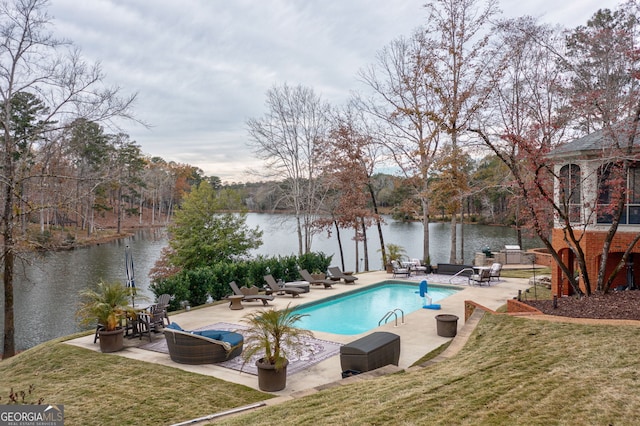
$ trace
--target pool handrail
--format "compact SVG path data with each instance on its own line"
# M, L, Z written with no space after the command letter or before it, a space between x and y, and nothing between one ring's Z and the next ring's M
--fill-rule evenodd
M469 272L470 270L473 274L475 272L473 268L465 268L463 269L462 269L451 277L449 280L450 285L451 284L453 279L464 272Z
M399 308L395 308L395 309L388 311L381 319L378 324L379 327L383 321L387 322L389 318L393 315L395 316L395 327L399 326L398 325L398 318L396 310L401 312L401 324L405 324L404 317L404 312L403 310Z

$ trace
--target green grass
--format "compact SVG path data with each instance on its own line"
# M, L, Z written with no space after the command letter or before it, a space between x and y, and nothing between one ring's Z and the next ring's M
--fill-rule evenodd
M640 375L635 354L640 353L640 327L626 326L564 324L499 315L486 315L480 322L467 344L457 356L428 367L333 388L221 421L215 424L314 425L325 424L372 425L394 424L465 425L512 425L635 424L640 416ZM44 403L65 404L65 425L170 424L230 409L266 399L271 396L246 387L172 368L95 352L53 341L38 346L0 363L0 404L6 404L10 387L24 391L31 385L36 386L33 399L44 398Z
M237 425L256 424L271 425L335 424L364 425L403 424L408 425L514 425L635 424L640 416L640 374L634 354L640 350L639 328L632 326L589 326L530 320L500 315L486 315L459 356L432 366L330 389L306 397L217 423Z
M65 425L112 425L169 424L207 415L250 403L268 399L272 396L244 386L229 383L215 378L155 364L134 360L111 354L104 354L53 341L32 348L0 363L0 405L9 403L8 396L12 387L16 391L27 391L31 384L36 388L27 403L43 397L45 404L64 404Z

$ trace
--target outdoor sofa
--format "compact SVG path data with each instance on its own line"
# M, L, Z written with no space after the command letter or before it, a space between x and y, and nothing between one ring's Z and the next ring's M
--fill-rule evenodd
M178 325L173 322L164 329L165 338L170 357L174 362L185 364L203 364L216 363L231 359L241 354L243 347L243 335L231 331L215 330L191 331L184 330Z

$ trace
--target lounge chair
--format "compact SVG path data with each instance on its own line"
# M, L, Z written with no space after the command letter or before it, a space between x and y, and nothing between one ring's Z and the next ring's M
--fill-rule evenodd
M291 287L286 288L279 285L271 274L269 274L264 276L265 282L267 283L267 287L265 288L267 296L274 293L279 295L290 294L294 297L298 296L305 291L299 288Z
M251 302L252 301L261 301L264 305L268 305L268 301L274 300L274 295L252 294L247 294L243 293L235 282L236 281L231 281L229 284L234 294L243 296L243 301Z
M215 330L193 331L186 331L176 324L173 323L164 330L167 346L171 360L179 363L196 365L201 364L218 363L235 357L241 354L243 347L243 337L241 334L229 331Z
M502 267L502 263L493 263L490 270L490 280L494 280L492 279L495 278L499 281L500 281L500 276Z
M324 285L325 289L328 288L333 288L332 285L334 282L333 280L325 278L326 279L314 279L311 275L306 269L302 269L301 271L300 269L300 274L303 280L308 281L310 284L315 285Z
M404 275L408 277L410 276L411 270L408 268L402 267L396 260L392 260L391 262L392 266L393 274L394 279L397 275Z
M330 267L329 269L330 279L334 280L335 281L339 281L340 279L344 280L345 283L349 284L353 284L358 278L358 277L351 275L344 274L340 269L339 267Z

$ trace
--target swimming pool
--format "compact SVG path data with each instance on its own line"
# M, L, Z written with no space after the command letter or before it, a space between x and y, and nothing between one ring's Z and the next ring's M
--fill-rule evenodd
M379 322L387 312L397 308L403 309L405 315L423 308L424 300L418 293L418 284L395 281L385 281L361 290L354 291L313 303L302 305L296 309L296 313L309 314L296 323L298 327L310 330L345 335L359 334L377 327ZM435 285L429 285L428 292L434 302L441 300L460 290L455 288ZM389 321L396 321L393 315ZM400 321L400 313L398 313L398 321Z

